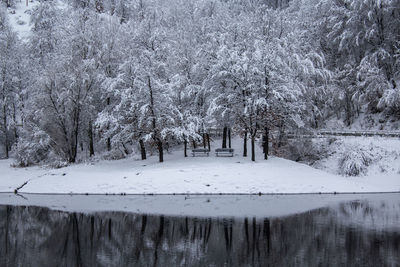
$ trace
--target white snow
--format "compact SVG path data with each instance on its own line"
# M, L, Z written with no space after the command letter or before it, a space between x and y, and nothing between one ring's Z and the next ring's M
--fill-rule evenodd
M270 193L327 193L338 192L342 193L361 192L391 192L400 191L400 174L387 175L383 173L360 177L344 177L313 168L306 165L276 157L271 157L268 161L262 160L262 153L257 146L257 162L251 162L249 158L244 158L240 155L241 151L241 145L240 140L235 140L234 145L236 153L234 157L230 158L215 157L213 152L209 157L192 157L184 158L181 151L175 151L166 155L164 163L158 163L156 155L144 161L131 158L114 161L100 160L102 161L77 164L59 169L48 169L36 167L19 169L10 167L11 160L0 160L0 192L11 192L26 181L29 182L18 191L22 193L41 193L112 194L221 194L245 194Z
M39 1L34 1L32 0L28 1L28 5L26 5L26 1L24 0L20 0L22 1L15 1L15 10L14 8L10 8L8 14L9 12L9 19L10 23L14 30L18 35L21 40L26 40L29 36L31 32L30 18L33 8L39 4ZM15 14L12 13L15 11Z
M341 157L348 151L354 151L359 148L367 152L371 155L372 161L367 168L367 172L362 179L369 183L378 185L381 183L385 183L394 184L400 180L400 139L398 138L372 136L374 137L349 137L334 137L334 141L328 148L328 157L316 162L314 166L325 171L335 174L340 173L338 169L338 163ZM326 142L325 139L314 139L313 142L315 142L318 147L321 143Z

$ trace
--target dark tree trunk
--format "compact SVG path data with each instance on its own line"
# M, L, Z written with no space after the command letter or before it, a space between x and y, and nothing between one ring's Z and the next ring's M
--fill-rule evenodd
M161 140L159 139L158 138L157 143L159 154L159 162L163 162L164 161L163 158L163 145Z
M5 137L4 141L5 153L5 158L8 159L9 157L9 142L7 128L7 116L5 103L3 103L3 119L4 135Z
M284 131L283 126L283 122L281 122L279 128L279 134L278 143L277 147L280 148L283 144Z
M78 142L79 128L80 110L81 109L77 108L76 109L74 112L74 122L73 137L71 143L71 152L69 160L70 163L74 163L76 162L78 147Z
M208 133L206 134L207 138L207 142L208 150L211 151L210 146L210 137Z
M263 147L264 159L266 160L268 159L269 147L269 131L268 127L265 127L264 131L265 131L263 135Z
M90 157L93 156L94 156L94 149L93 134L92 121L89 121L88 138L89 136L89 153Z
M124 152L127 156L129 153L129 151L125 144L122 142L121 143L121 144L124 150Z
M251 137L251 160L254 161L255 161L255 135L252 134Z
M144 160L146 159L146 151L144 143L142 139L140 139L139 142L141 153L141 159Z
M246 129L244 133L243 144L243 157L247 157L247 131Z
M111 141L109 137L107 139L107 151L111 151ZM107 102L107 106L111 105L110 104L110 97L108 97L106 101ZM109 126L107 126L107 129L109 129Z
M229 127L228 132L228 145L230 149L231 147L231 130Z
M227 147L226 143L227 139L227 127L224 127L223 130L223 135L222 144L222 148L226 148Z
M197 146L195 139L193 139L192 142L192 143L194 150Z
M110 138L107 138L107 151L111 151L111 142Z
M203 133L202 138L203 136L203 145L204 149L205 149L207 145L206 138L206 133Z
M13 126L14 132L14 140L15 138L14 142L17 143L18 141L19 136L18 135L17 128L16 111L16 107L14 102L13 104L13 116L14 128Z
M184 157L187 157L187 141L188 140L184 139Z

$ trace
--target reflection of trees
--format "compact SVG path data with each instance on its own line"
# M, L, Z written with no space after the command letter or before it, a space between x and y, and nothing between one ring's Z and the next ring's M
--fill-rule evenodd
M359 214L367 218L377 220L384 215L387 221L388 216L399 218L399 204L396 214L382 214L382 209L363 203L352 202L340 206L336 209L325 208L283 218L263 219L248 218L240 219L225 218L221 219L155 216L110 212L90 214L69 213L49 210L45 208L0 206L0 266L177 266L223 266L287 266L292 265L319 266L343 266L347 265L370 266L390 266L400 262L400 230L372 229L368 227L355 227L346 221Z

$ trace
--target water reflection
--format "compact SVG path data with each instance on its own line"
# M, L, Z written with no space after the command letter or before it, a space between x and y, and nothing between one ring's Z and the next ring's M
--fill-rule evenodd
M395 203L370 203L366 201L354 201L340 204L336 207L322 208L299 214L284 217L259 219L253 218L204 218L157 216L117 212L103 212L88 214L56 211L45 208L20 206L0 206L0 266L236 266L396 266L400 261L400 200Z

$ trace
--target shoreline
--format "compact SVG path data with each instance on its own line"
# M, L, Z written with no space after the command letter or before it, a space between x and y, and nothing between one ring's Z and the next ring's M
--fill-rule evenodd
M379 204L383 200L397 203L399 199L399 193L369 194L307 194L285 195L195 195L188 196L182 195L131 195L127 196L115 195L51 195L29 194L17 195L6 193L0 195L0 206L40 207L63 212L95 213L100 212L118 212L153 215L178 216L201 217L248 217L259 218L289 216L287 215L297 214L327 207L337 206L343 203L356 201L357 202L372 201Z
M230 193L229 192L225 193L141 193L78 193L47 193L25 192L18 192L4 191L0 192L0 194L13 194L17 196L32 195L55 196L277 196L316 195L364 195L387 194L400 194L400 190L398 191L390 191L352 192L305 192L293 193L289 192L275 193Z

